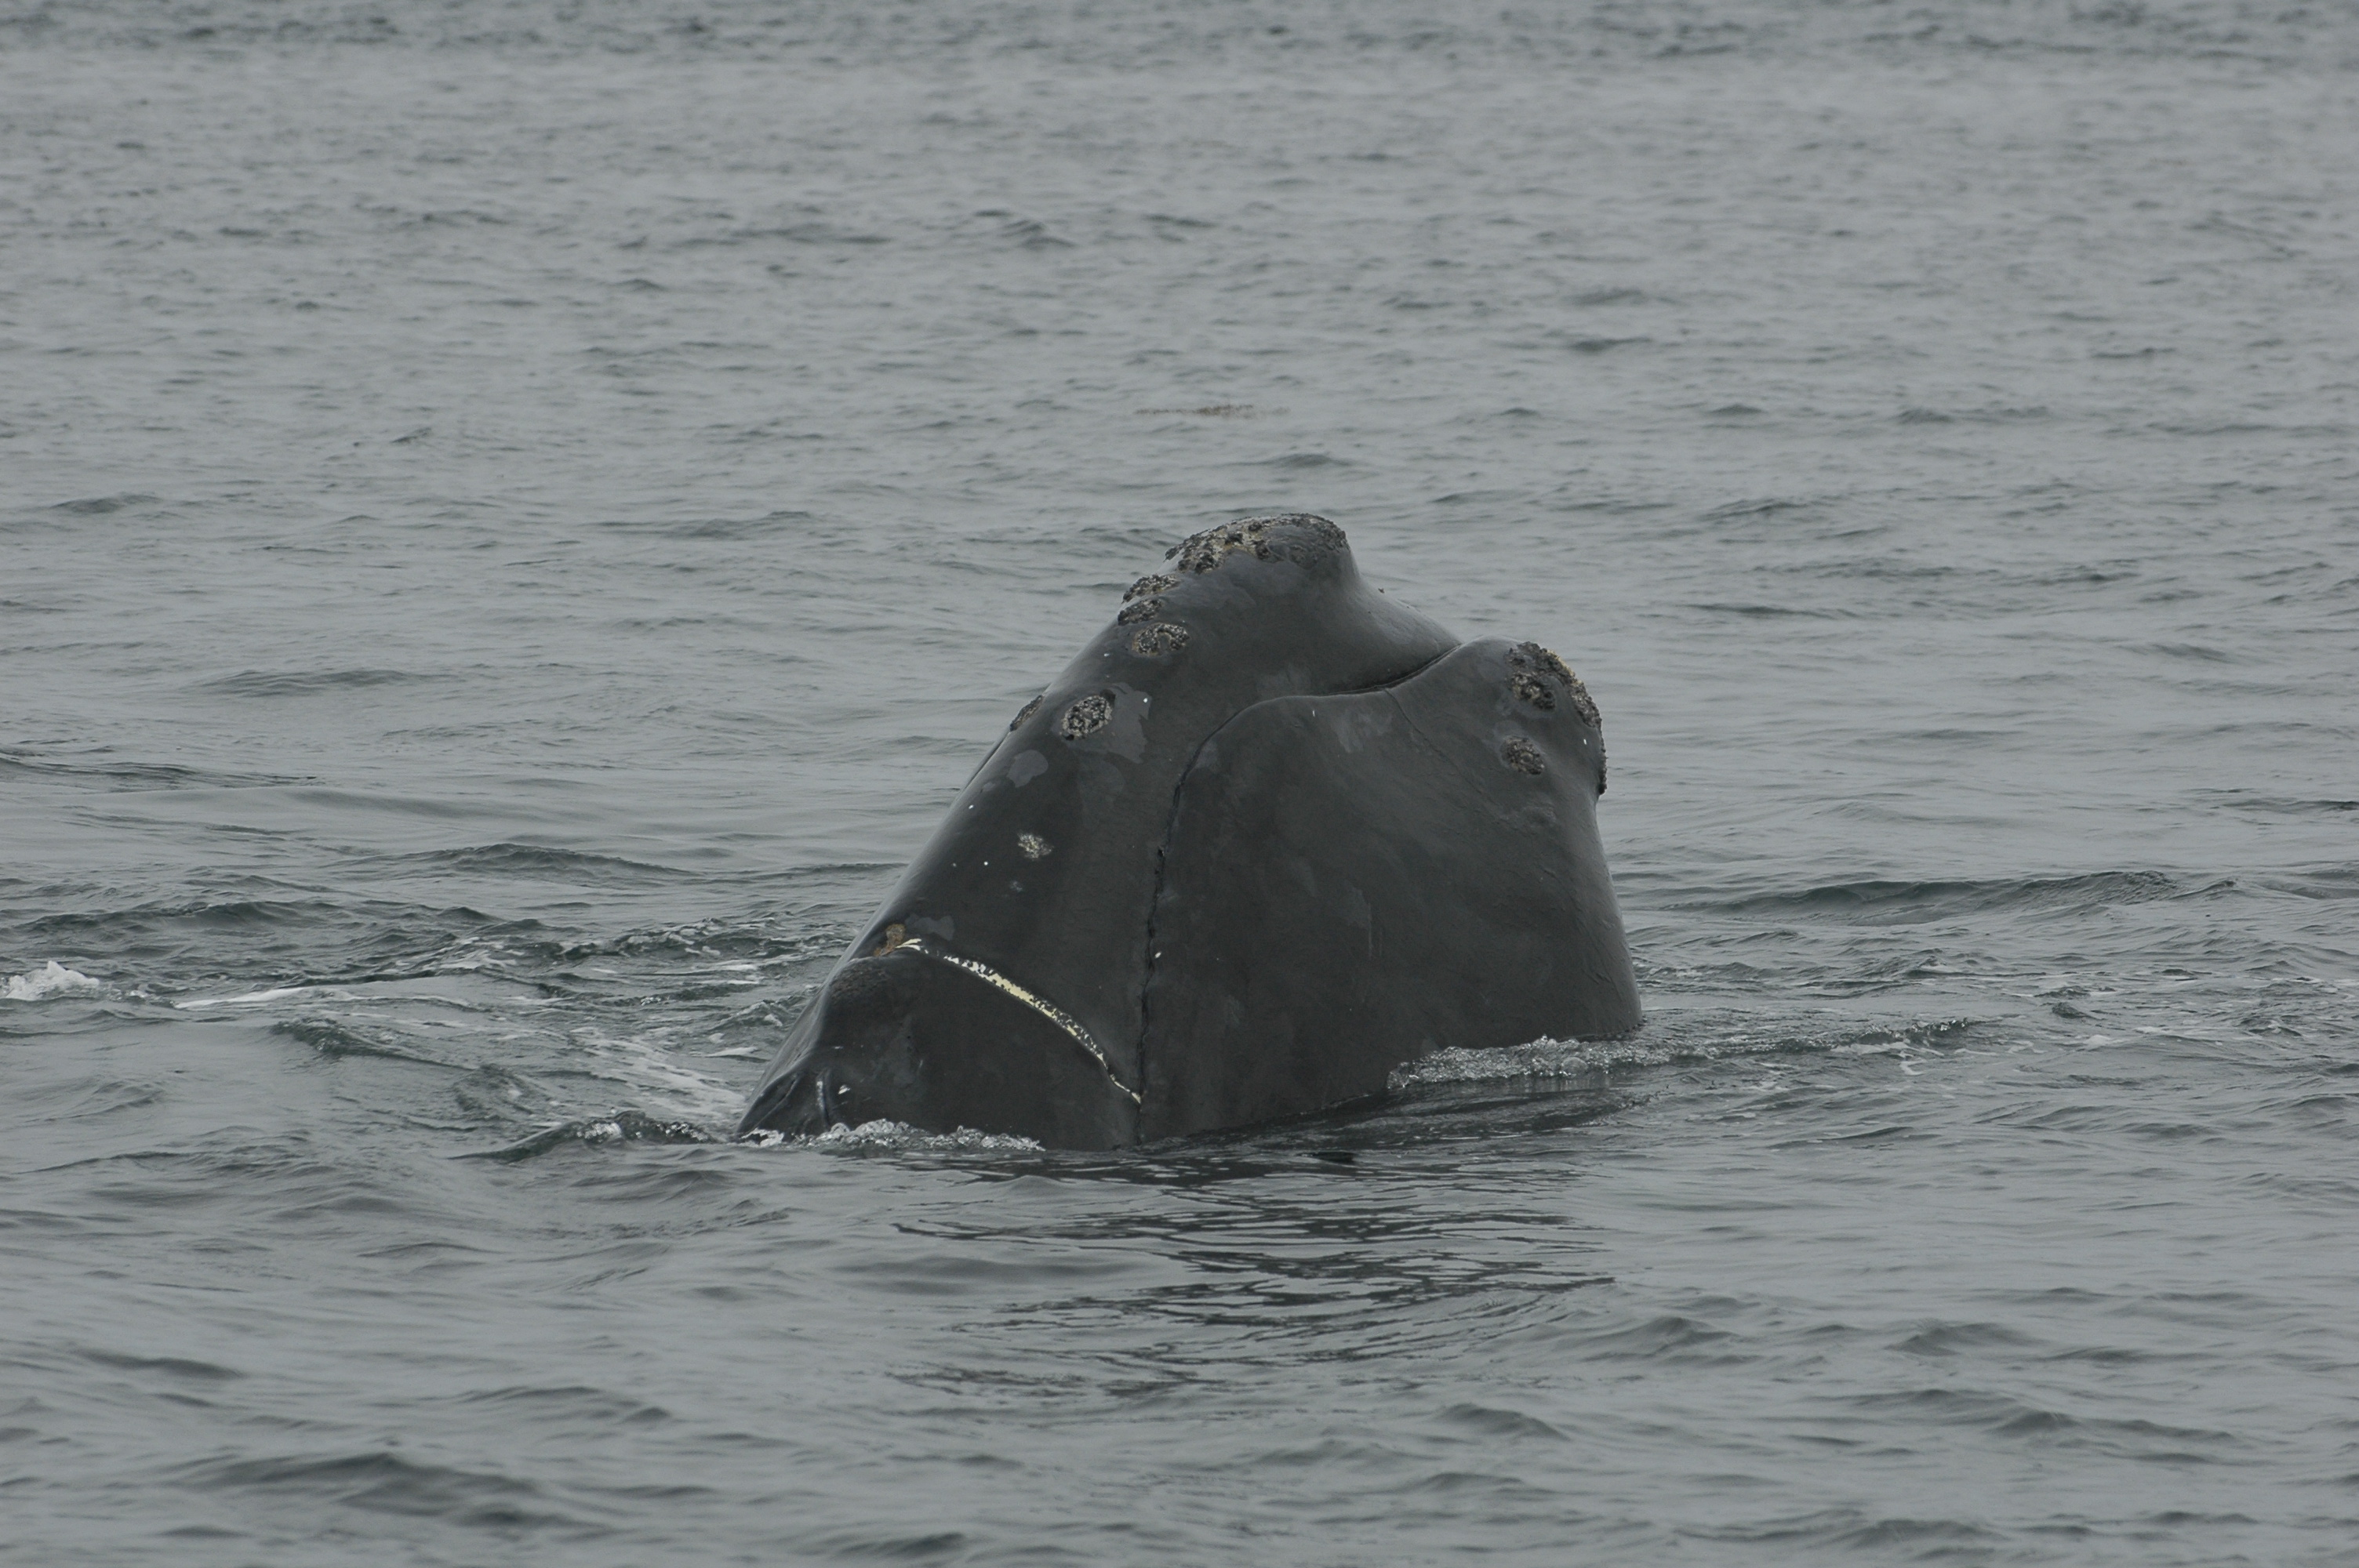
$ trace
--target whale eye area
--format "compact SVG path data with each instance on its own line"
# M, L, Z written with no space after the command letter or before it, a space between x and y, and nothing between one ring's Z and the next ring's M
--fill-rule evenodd
M1538 746L1527 738L1514 737L1506 741L1499 752L1502 763L1514 770L1536 776L1546 770L1545 760Z
M1043 702L1043 695L1037 695L1025 705L1009 723L1008 729L1011 733L1017 729L1039 709Z
M1101 692L1088 695L1077 699L1065 709L1059 723L1060 734L1068 741L1075 741L1103 729L1112 719L1114 705L1111 694Z
M870 957L879 957L891 952L908 941L908 934L905 926L897 922L886 925L880 936L879 944L870 952Z
M1139 578L1125 592L1124 598L1125 601L1163 592L1179 585L1180 579L1165 574L1152 574Z
M1053 846L1038 835L1027 832L1018 836L1016 842L1019 852L1027 860L1036 861L1046 858L1053 852Z
M1158 622L1142 627L1131 637L1129 645L1134 653L1146 656L1161 656L1176 652L1187 644L1190 636L1186 626L1169 622Z
M1164 602L1160 597L1150 597L1128 604L1117 613L1117 623L1129 624L1150 619L1161 611Z

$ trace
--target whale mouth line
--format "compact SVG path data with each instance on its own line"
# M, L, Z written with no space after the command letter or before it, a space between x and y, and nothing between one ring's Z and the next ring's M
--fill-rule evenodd
M991 985L1040 1015L1072 1039L1097 1064L1114 1087L1135 1105L1143 1108L1141 1094L1122 1082L1106 1054L1079 1021L1053 1003L981 962L947 951L923 937L907 937L892 951L910 951L961 969Z

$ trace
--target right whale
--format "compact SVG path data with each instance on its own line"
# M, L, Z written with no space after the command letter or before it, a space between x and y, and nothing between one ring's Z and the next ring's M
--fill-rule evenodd
M1555 654L1531 643L1459 640L1364 586L1341 529L1324 518L1292 514L1246 519L1193 535L1130 589L1115 620L1016 719L794 1027L738 1130L806 1135L874 1120L1027 1136L1052 1147L1108 1148L1293 1116L1380 1094L1395 1067L1436 1050L1626 1033L1640 1023L1638 996L1595 819L1606 773L1600 717L1584 686Z

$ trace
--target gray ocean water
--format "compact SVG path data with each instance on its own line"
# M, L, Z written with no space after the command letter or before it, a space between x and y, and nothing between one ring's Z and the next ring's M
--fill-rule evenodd
M2290 0L1218 4L0 1L0 1560L44 1564L580 1563L2359 1563L2359 9ZM1014 711L1185 532L1267 509L1333 516L1372 582L1462 633L1542 640L1597 694L1614 767L1601 815L1650 1020L1630 1041L1446 1055L1373 1108L1111 1157L877 1132L764 1149L724 1141L782 1031Z

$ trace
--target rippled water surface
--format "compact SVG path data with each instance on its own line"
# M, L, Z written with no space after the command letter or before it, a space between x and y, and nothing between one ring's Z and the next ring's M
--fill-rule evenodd
M2334 4L1814 4L843 5L0 2L0 1558L49 1564L577 1562L2359 1563L2359 15ZM873 1132L767 1149L723 1141L782 1031L1006 721L1182 533L1273 508L1334 516L1371 580L1462 633L1540 639L1579 667L1603 707L1614 773L1601 812L1650 1020L1632 1041L1443 1055L1348 1115L1108 1157Z

